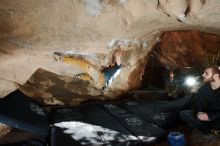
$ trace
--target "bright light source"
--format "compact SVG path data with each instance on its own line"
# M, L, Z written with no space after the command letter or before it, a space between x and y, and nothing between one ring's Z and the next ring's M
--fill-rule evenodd
M196 78L194 77L187 77L185 81L186 85L192 87L190 86L194 86L196 83Z

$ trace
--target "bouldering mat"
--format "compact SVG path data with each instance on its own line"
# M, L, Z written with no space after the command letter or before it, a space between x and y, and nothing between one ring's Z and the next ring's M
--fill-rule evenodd
M77 121L88 122L88 120L82 115L80 111L79 106L74 106L76 107L61 107L53 108L50 113L50 116L52 124L59 123L57 122L72 121Z
M90 145L94 146L109 145L114 145L119 146L128 145L132 146L135 145L139 145L143 143L148 144L153 143L158 137L162 137L165 133L164 130L144 121L139 117L124 110L119 107L113 113L104 107L112 106L107 104L86 104L81 106L65 108L60 108L54 109L51 113L51 118L54 125L52 129L51 140L52 146L59 146L63 145L67 146L72 145Z
M139 138L142 142L143 143L148 144L153 143L156 139L161 137L165 134L164 130L152 124L145 121L140 117L116 105L107 103L103 103L98 105L110 113L116 118L117 118L119 122L125 126L129 131Z
M73 107L69 108L62 108L54 109L51 113L51 117L53 125L52 131L51 134L51 145L54 146L73 146L71 145L78 146L87 145L91 146L95 146L104 145L105 143L98 134L96 129L98 129L93 125L92 125L88 119L82 115L78 107Z
M19 91L18 90L11 93L4 98L0 100L0 123L2 123L10 126L16 128L29 132L30 132L41 135L48 135L50 130L48 116L45 110L42 108L36 103Z
M192 95L190 95L181 99L173 101L161 101L157 100L151 101L130 101L123 103L119 104L120 106L121 107L141 117L146 121L156 125L159 127L164 128L166 128L170 126L175 123L178 119L178 112L188 107L191 101Z
M116 119L112 115L105 111L101 108L95 104L88 104L90 105L81 106L80 109L83 114L84 115L90 120L93 125L95 125L97 132L102 139L106 142L106 144L121 146L128 145L126 146L131 146L140 145L141 141L135 136L125 127Z

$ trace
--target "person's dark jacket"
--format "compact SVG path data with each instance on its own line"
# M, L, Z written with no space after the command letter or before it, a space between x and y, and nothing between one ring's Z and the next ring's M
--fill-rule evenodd
M172 82L170 79L167 79L165 82L165 90L168 96L172 96L173 98L177 98L178 96L178 81L175 79L174 78Z
M216 120L220 121L220 88L213 90L210 85L211 84L205 84L199 89L197 93L196 98L195 108L196 112L203 112L207 113L210 120L210 121L214 121Z

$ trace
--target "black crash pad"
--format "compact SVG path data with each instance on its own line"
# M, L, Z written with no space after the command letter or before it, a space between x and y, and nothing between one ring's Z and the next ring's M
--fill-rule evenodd
M141 141L135 136L125 127L116 119L110 114L95 104L88 104L90 105L81 106L80 109L84 116L89 119L89 121L98 129L96 129L99 136L104 140L106 144L121 146L128 145L126 146L131 146L140 145Z
M171 126L178 120L178 112L188 107L190 104L192 97L192 95L189 95L185 97L174 101L161 101L157 100L153 101L130 101L123 103L119 104L120 106L121 107L141 117L146 121L156 125L159 127L164 128Z
M93 146L104 145L105 143L97 133L95 126L91 124L89 120L84 117L81 113L78 107L73 107L69 108L60 108L54 109L51 113L51 117L52 121L54 124L52 129L51 138L51 146L73 146L71 145L78 146L86 145Z
M99 104L100 107L106 110L110 113L132 133L136 136L144 143L152 143L159 138L163 137L165 133L164 130L152 124L145 121L140 117L118 106L113 104L106 103L104 104Z
M51 118L54 124L53 129L52 127L51 142L52 146L59 146L66 145L64 146L79 145L89 145L94 146L111 145L122 146L127 145L131 146L135 145L139 145L144 142L148 144L153 142L159 137L164 136L164 130L145 122L139 117L132 114L125 113L127 114L119 115L123 117L119 119L118 115L111 114L110 112L103 107L100 106L103 104L86 104L78 107L60 108L54 109L51 113ZM118 110L118 113L122 112Z
M10 126L16 128L26 131L34 133L41 135L48 135L49 133L50 128L48 118L47 119L48 116L45 110L38 105L29 98L24 95L24 94L17 90L11 93L4 98L0 100L0 123L2 123Z

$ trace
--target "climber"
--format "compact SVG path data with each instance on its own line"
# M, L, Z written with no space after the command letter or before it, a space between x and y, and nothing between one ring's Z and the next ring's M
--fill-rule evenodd
M95 86L100 89L105 89L105 90L110 86L112 82L119 74L121 70L122 65L121 64L122 49L118 48L114 50L111 56L111 62L106 66L100 66L93 64L85 59L81 57L71 54L67 54L59 52L54 52L54 56L55 60L61 61L63 62L77 66L84 70L83 76L84 75L88 76L85 78L89 79L88 75L89 76L91 77L91 83L94 83Z
M121 66L121 61L122 51L120 48L119 50L115 50L112 57L112 61L111 61L112 63L107 67L101 67L104 69L102 69L104 74L105 80L105 84L103 88L104 89L105 89L110 86L110 85L115 78L120 74L122 65Z

